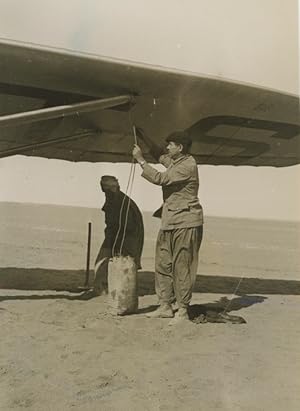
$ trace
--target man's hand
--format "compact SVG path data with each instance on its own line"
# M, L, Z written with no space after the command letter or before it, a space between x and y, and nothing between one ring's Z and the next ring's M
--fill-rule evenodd
M142 128L138 127L136 127L136 134L139 139L143 141L144 144L148 147L149 151L149 152L154 159L154 160L159 161L159 159L160 155L164 152L163 148L158 145L150 138L148 136Z
M135 158L138 163L139 161L139 163L144 161L144 159L143 154L140 148L137 144L135 144L132 152L133 157Z

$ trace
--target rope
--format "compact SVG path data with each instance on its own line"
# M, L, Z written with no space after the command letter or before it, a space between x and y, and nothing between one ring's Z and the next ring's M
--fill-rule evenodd
M236 296L236 292L237 292L244 277L243 275L242 277L240 277L239 281L232 294L229 301L225 307L223 311L223 314L225 314L228 310L232 302L232 299L235 294ZM207 157L205 160L206 161L208 160L214 155L222 148L223 148L225 143L224 143L219 146L209 155ZM229 137L232 138L240 131L241 127L237 127L237 129L232 133L233 134Z
M123 235L120 248L120 254L122 254L122 251L124 243L126 230L128 222L129 210L130 209L131 195L134 181L135 173L135 168L136 164L134 159L132 159L131 168L127 187L126 192L126 196L129 187L128 201L126 213L124 226ZM133 132L135 144L137 144L137 140L136 131L135 125L133 125Z
M136 129L135 125L133 125L133 131L135 144L137 144L137 140Z
M112 255L115 256L115 249L117 241L118 238L121 230L122 224L122 214L125 201L126 197L125 195L124 198L123 198L120 210L119 219L119 224L118 229L114 242L112 249Z
M232 299L235 294L236 296L236 292L237 292L242 281L244 277L243 275L242 277L240 277L239 281L234 291L231 296L229 301L225 307L223 311L223 315L224 313L225 315L228 310L232 302Z
M129 178L130 184L129 188L128 201L126 213L125 217L125 221L124 226L123 235L120 248L120 254L122 254L122 251L124 243L125 237L128 221L129 212L131 200L131 194L133 186L135 170L135 165L137 165L133 162L132 161L131 168L131 173ZM130 182L130 178L131 176L131 180Z
M121 256L125 239L126 231L128 223L128 219L130 206L131 198L130 198L133 186L135 174L135 168L136 164L133 158L131 164L130 172L126 189L124 198L123 198L120 210L118 231L116 235L112 249L112 255L115 256L115 249L119 235L121 231L122 225L122 215L125 203L125 200L128 199L128 201L125 216L124 226L121 243L119 253ZM133 132L135 144L137 144L136 128L133 124Z

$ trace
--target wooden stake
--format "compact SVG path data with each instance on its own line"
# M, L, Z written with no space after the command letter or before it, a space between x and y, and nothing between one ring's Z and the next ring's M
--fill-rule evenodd
M91 238L91 222L89 222L88 225L88 235L87 252L86 270L86 272L85 287L88 287L89 283L90 265L90 256Z

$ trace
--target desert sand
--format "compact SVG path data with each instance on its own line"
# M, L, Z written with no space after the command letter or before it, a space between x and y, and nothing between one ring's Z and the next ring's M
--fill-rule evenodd
M146 318L145 313L153 309L157 303L154 291L153 273L141 273L139 280L139 310L137 314L124 317L115 317L109 314L106 295L84 301L78 289L83 277L83 272L19 269L8 268L1 271L0 314L2 327L0 359L0 398L1 410L128 410L171 411L178 410L283 411L298 411L300 402L300 316L299 305L300 283L296 281L281 281L244 279L236 295L230 293L236 283L236 279L217 277L198 277L192 303L193 309L201 307L217 310L229 304L229 313L241 316L246 320L246 324L196 324L192 321L172 327L168 326L168 320Z

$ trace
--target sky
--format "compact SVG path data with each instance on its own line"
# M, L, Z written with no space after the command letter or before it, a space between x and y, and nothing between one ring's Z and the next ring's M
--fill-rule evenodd
M290 93L297 94L299 89L298 17L296 0L190 0L151 0L75 0L62 2L57 0L0 0L0 37L65 48L189 71L249 83ZM199 166L200 178L200 200L204 207L206 214L237 217L300 220L300 165L277 169L269 167L251 167ZM98 181L102 174L113 174L119 178L121 188L125 190L129 174L129 166L124 164L78 163L19 156L0 159L0 201L15 201L100 207L104 197L98 188ZM152 210L159 206L161 201L160 188L151 185L140 177L140 169L137 167L132 195L142 209Z

